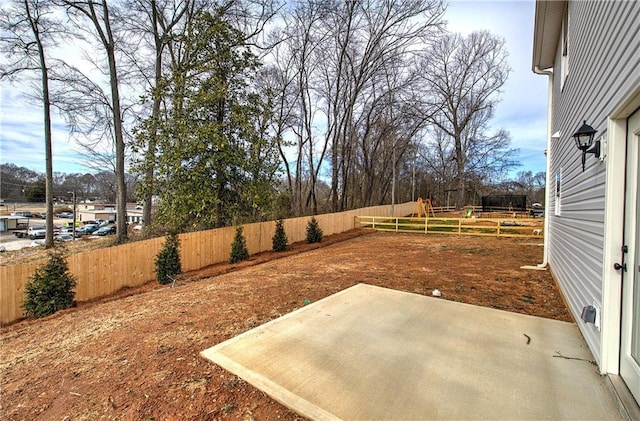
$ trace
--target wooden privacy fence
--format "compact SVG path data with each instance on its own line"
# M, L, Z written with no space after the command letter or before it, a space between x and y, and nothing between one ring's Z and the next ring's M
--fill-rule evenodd
M539 218L535 219L491 218L423 218L372 216L356 216L356 227L366 227L384 231L424 233L482 236L491 236L541 238L543 234L544 221Z
M164 238L156 238L117 246L93 250L68 256L69 271L77 278L76 301L85 301L109 295L125 287L135 287L155 279L155 257L164 244ZM179 235L181 259L183 271L197 270L214 264L228 261L235 232L235 226L183 234ZM0 266L0 325L10 323L23 317L22 305L26 283L36 269L46 261L40 260L19 265L7 266ZM354 229L356 217L362 215L391 216L391 205L386 205L315 216L325 236ZM272 249L272 238L275 232L275 221L244 225L244 234L249 252L253 254ZM298 217L284 220L284 227L290 243L306 240L306 226L311 217ZM416 203L411 202L395 205L395 215L409 215Z

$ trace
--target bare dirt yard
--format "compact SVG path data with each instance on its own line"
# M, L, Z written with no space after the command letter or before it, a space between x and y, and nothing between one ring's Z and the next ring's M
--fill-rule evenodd
M322 245L296 244L286 253L264 253L238 265L219 265L182 275L177 287L169 288L152 283L107 299L84 304L41 320L26 320L0 330L0 360L1 418L6 420L45 419L174 419L178 420L235 419L248 420L299 419L297 415L240 379L199 356L199 352L245 331L303 306L306 300L315 301L360 282L429 296L436 287L445 299L567 321L572 321L549 272L519 269L523 265L534 265L542 260L541 240L378 233L360 230L324 238Z

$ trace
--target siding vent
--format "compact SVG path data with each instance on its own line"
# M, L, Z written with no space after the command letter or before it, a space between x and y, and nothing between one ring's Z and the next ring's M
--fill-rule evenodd
M592 323L599 331L600 327L600 310L598 304L594 303L595 304L583 307L581 315L581 319L586 323Z

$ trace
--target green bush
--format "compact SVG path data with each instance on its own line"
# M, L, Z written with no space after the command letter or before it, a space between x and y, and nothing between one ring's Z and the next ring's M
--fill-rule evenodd
M323 233L315 217L312 217L308 223L306 229L306 239L308 243L316 243L321 242Z
M179 239L175 233L171 233L167 237L162 249L156 257L155 261L156 275L157 281L161 284L168 284L173 282L175 276L182 272L179 250Z
M286 251L288 244L288 239L286 233L284 229L283 220L279 218L276 222L275 234L272 239L273 251L279 252Z
M249 253L246 245L246 241L243 235L243 226L237 226L232 246L230 257L230 263L236 263L245 260L249 259Z
M75 277L69 273L68 266L64 249L58 248L48 252L49 259L44 265L40 266L29 280L25 288L25 299L22 306L27 316L40 317L48 316L60 310L69 308L75 305L75 294L74 289L76 285Z

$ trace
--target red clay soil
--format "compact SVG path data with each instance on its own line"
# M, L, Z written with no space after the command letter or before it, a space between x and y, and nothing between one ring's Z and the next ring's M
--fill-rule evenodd
M154 283L99 301L84 304L41 320L26 320L0 330L0 383L1 395L0 418L7 420L44 419L174 419L179 420L236 419L249 420L300 419L297 415L240 379L199 356L198 352L300 307L305 300L315 301L361 282L430 296L437 287L445 299L566 321L571 318L549 273L545 271L523 270L519 266L540 263L543 249L537 240L376 233L360 230L325 238L320 245L296 244L286 253L264 253L238 265L218 265L181 276L177 288L162 287Z

